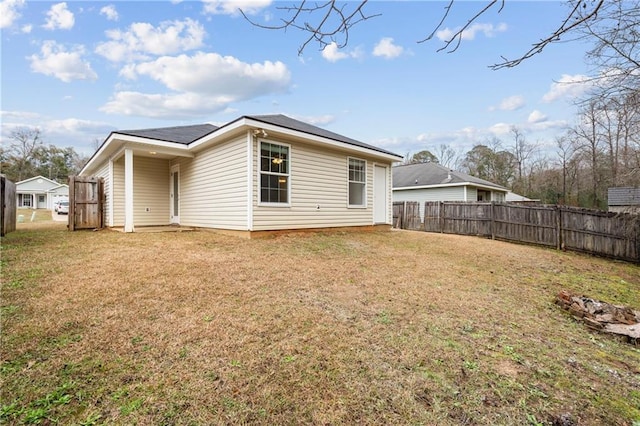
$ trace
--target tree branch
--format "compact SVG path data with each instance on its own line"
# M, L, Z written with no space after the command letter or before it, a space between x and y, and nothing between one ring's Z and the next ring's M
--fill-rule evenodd
M596 17L598 12L604 4L604 0L599 0L595 7L586 15L577 17L576 21L567 26L570 20L575 16L580 14L580 7L586 7L586 2L583 0L577 2L571 12L559 27L548 37L543 39L539 42L534 44L532 48L519 58L510 60L502 56L503 62L492 65L490 68L494 70L505 68L511 68L516 66L535 55L541 52L547 46L552 43L559 41L561 36L567 33L573 29L583 24Z
M332 0L309 6L307 1L303 0L298 5L276 7L278 9L294 15L288 19L281 18L281 24L271 26L258 23L249 18L241 8L240 12L247 21L256 27L273 30L286 30L292 28L308 33L309 35L300 46L298 50L298 55L302 54L305 48L314 40L320 44L320 51L333 42L341 49L348 44L350 28L362 22L380 16L380 14L366 15L363 9L369 0L361 0L351 12L345 11L349 3L338 6L337 0ZM324 13L316 24L304 20L303 15L312 16L319 13Z

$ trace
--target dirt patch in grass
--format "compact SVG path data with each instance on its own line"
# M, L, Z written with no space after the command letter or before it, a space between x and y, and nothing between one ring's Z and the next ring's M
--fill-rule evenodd
M621 341L589 331L553 304L555 295L563 289L611 302L640 308L640 268L630 264L470 237L408 232L310 234L246 240L206 232L129 234L107 231L69 233L59 226L40 229L20 229L2 240L2 421L13 425L32 422L143 424L542 424L561 418L579 425L630 424L640 420L640 350Z

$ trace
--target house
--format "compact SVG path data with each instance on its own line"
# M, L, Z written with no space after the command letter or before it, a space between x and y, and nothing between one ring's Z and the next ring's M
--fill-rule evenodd
M53 180L40 176L36 176L16 183L16 196L18 208L47 209L52 210L56 201L64 199L68 199L68 185L59 183Z
M416 201L420 203L420 213L422 217L424 201L488 201L504 202L508 190L500 185L453 170L433 162L393 166L393 201Z
M104 177L105 223L111 227L123 227L125 232L133 232L136 227L178 224L185 226L252 233L262 231L335 227L357 227L381 224L390 225L392 221L391 167L401 156L283 115L256 115L240 117L219 127L208 124L112 132L80 172L80 176Z
M608 189L608 210L612 212L640 213L640 188L628 187L614 187Z

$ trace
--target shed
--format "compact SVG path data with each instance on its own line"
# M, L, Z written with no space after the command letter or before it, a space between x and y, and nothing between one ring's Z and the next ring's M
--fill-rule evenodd
M608 189L608 210L614 212L640 213L640 188L632 187L613 187Z

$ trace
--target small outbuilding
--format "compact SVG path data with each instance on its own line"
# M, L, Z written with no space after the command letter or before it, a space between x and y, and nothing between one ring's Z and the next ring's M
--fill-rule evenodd
M608 189L608 210L612 212L636 213L640 213L640 188L630 187L614 187Z
M80 172L80 176L102 177L104 181L105 223L110 227L122 227L125 232L133 232L136 227L174 225L252 233L262 231L340 227L357 227L392 224L392 164L403 159L400 155L283 115L255 115L240 117L220 127L208 124L112 132Z

